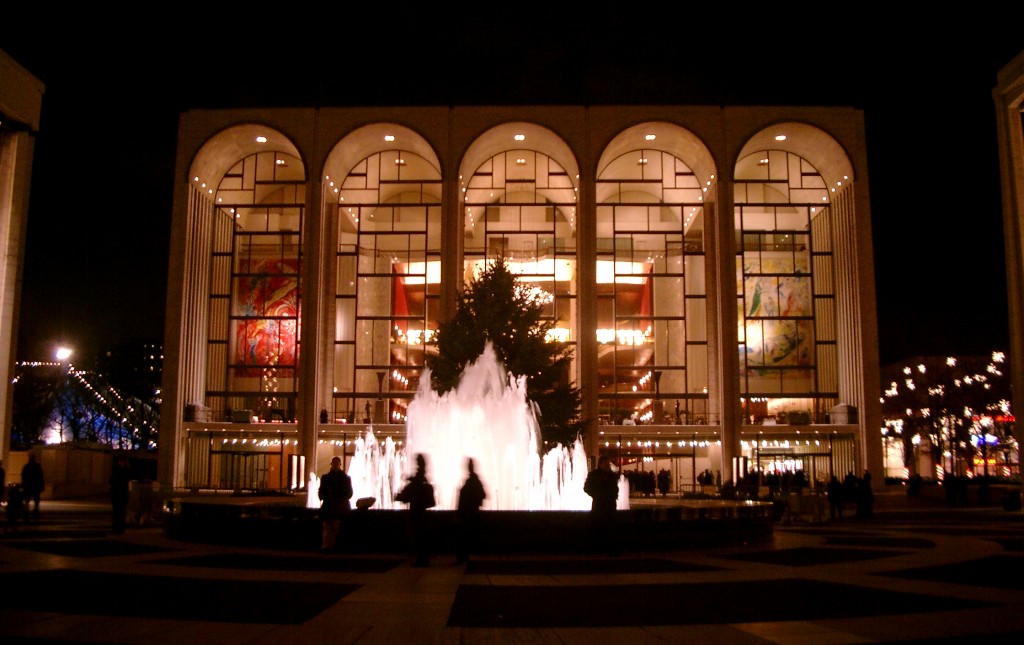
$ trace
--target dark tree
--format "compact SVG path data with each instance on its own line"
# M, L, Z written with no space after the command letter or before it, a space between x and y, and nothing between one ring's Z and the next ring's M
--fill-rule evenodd
M46 425L55 406L57 376L53 370L25 368L19 366L13 392L11 447L15 449L26 449L40 442L42 431Z
M155 448L159 423L159 401L154 397L144 400L124 394L112 386L99 374L85 371L65 372L63 367L30 364L19 366L17 377L13 390L13 403L11 437L12 447L26 448L45 440L44 431L50 429L60 433L60 440L68 442L97 442L125 449L139 449L146 450Z
M543 439L567 445L576 439L582 428L579 417L581 397L579 389L570 380L572 347L564 343L547 341L546 336L554 326L554 320L544 317L544 301L528 287L519 283L503 259L497 259L467 285L458 296L456 313L451 320L441 324L434 340L439 351L427 359L433 389L442 394L456 387L464 368L480 356L488 339L492 342L497 357L508 373L516 377L526 376L527 398L536 403L540 411L539 423Z

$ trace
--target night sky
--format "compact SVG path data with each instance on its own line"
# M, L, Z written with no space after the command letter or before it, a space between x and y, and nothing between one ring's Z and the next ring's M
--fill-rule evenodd
M913 21L880 20L869 30L835 31L848 17L793 28L784 16L767 16L739 28L719 18L697 27L692 11L671 16L652 11L635 18L620 12L582 19L577 12L489 16L454 14L443 21L413 9L351 23L332 15L263 16L249 24L183 16L181 6L165 16L131 17L133 28L83 13L73 29L57 30L51 19L7 17L0 24L0 48L45 84L41 129L36 138L17 359L50 358L53 344L62 340L86 355L122 341L163 340L173 169L178 114L185 109L256 106L513 104L841 105L865 109L882 365L915 355L979 354L1008 349L1006 286L993 90L998 70L1024 49L1024 30L1011 20L930 16L927 30ZM317 29L317 37L301 43L290 34L272 35L280 20ZM720 25L731 41L711 41L706 32Z

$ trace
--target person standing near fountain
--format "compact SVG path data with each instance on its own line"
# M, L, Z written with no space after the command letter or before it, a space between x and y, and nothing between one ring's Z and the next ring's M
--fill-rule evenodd
M603 455L599 457L597 469L588 473L584 486L584 492L591 496L592 502L590 521L592 538L596 547L606 549L609 555L616 556L620 553L614 530L615 513L618 496L618 476L612 471L610 459Z
M426 477L426 461L423 454L419 452L416 456L416 473L410 477L402 490L396 496L396 501L408 504L409 510L410 530L415 554L414 567L429 567L430 540L427 510L436 504L433 487Z
M461 564L468 562L470 550L474 550L479 536L481 519L480 510L486 495L483 485L475 470L475 463L473 458L467 458L468 475L460 490L457 509L458 529L456 563Z
M322 531L321 552L333 552L336 548L342 520L350 511L350 500L353 494L351 480L348 474L342 469L340 457L336 456L331 459L330 471L321 478L318 493L321 504L320 516L322 523Z
M31 451L28 456L28 461L23 467L21 473L22 480L21 485L24 492L25 500L27 506L30 502L35 505L31 507L31 516L34 521L39 523L40 510L39 510L41 495L45 488L45 484L44 473L35 453ZM28 518L29 506L25 507L26 516Z
M130 497L131 468L128 459L123 456L118 456L113 459L111 473L109 478L112 513L111 533L116 534L124 534Z

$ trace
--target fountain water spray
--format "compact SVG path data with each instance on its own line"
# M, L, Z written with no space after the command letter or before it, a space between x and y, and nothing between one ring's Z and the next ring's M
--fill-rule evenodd
M425 369L417 392L407 411L405 444L399 449L389 436L381 445L370 428L358 441L348 471L353 483L353 499L375 497L374 509L405 507L393 500L414 468L416 454L423 453L427 461L427 476L434 486L438 510L455 510L459 491L467 473L466 458L473 458L487 495L482 509L510 511L561 510L590 510L591 498L582 490L587 473L587 456L579 439L570 447L558 445L543 453L535 403L527 399L525 377L513 378L498 361L492 345L488 342L479 358L465 368L457 387L441 395L430 387L430 371ZM311 475L307 506L318 507L316 475ZM625 478L620 478L620 508L628 508L628 488Z

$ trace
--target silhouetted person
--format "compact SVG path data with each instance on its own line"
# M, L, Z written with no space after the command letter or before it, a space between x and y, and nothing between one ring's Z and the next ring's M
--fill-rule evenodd
M657 484L658 490L663 497L667 496L670 486L670 475L669 471L665 469L660 469L657 475Z
M126 457L118 456L113 461L109 481L112 512L112 520L111 529L113 534L123 534L125 530L129 498L131 472L129 463Z
M21 474L22 480L21 484L26 504L32 503L31 515L34 520L38 522L40 513L39 508L41 495L45 487L44 474L41 466L38 461L35 453L30 452L28 456L28 462L23 466ZM30 509L26 508L26 514Z
M907 489L907 495L913 497L919 496L921 492L921 488L923 481L923 477L918 473L916 473L909 478Z
M766 478L768 489L769 498L773 499L779 494L781 482L780 475L775 471L771 471Z
M475 464L473 458L467 458L468 475L460 490L457 509L458 530L456 548L456 561L460 564L467 562L470 554L475 548L480 535L481 513L481 508L486 496L483 485L475 470Z
M618 476L612 471L610 459L603 455L599 457L597 469L588 473L584 485L584 490L592 499L592 505L590 519L592 536L596 546L606 549L609 555L618 555L619 549L614 533L614 521L618 495Z
M873 504L874 498L871 483L871 474L865 469L863 477L858 480L856 491L856 517L866 519L873 517Z
M23 491L20 485L16 484L11 486L8 492L7 497L6 516L7 514L7 527L4 532L16 532L19 524L23 518L24 510L24 500Z
M351 509L350 502L353 492L350 476L341 467L341 458L336 456L331 459L330 470L321 478L318 490L318 496L321 502L320 517L322 525L321 552L329 552L336 549L342 521Z
M979 479L980 479L978 487L978 503L983 506L990 505L992 500L991 493L991 488L989 480L990 476L986 475L982 475Z
M834 475L832 475L827 485L826 491L830 509L830 519L834 521L843 519L843 509L845 493L842 482Z
M407 481L404 487L396 497L396 501L408 504L409 512L410 529L414 547L414 567L429 567L430 540L427 510L435 505L435 500L433 488L426 476L426 464L424 455L416 454L416 471Z
M854 503L856 509L856 506L858 479L851 469L846 475L843 481L843 503Z
M957 502L956 487L955 477L948 471L944 471L944 475L942 480L942 484L944 488L946 500L949 506L955 506Z

